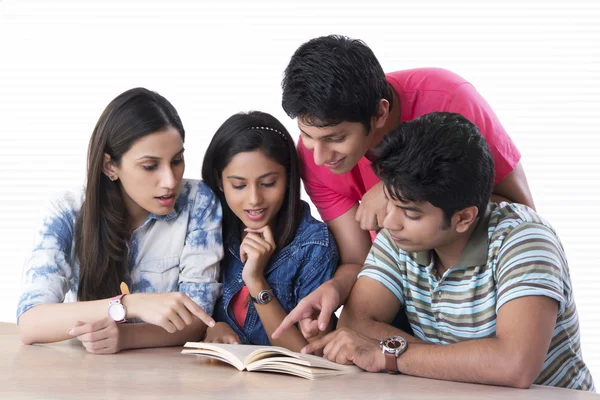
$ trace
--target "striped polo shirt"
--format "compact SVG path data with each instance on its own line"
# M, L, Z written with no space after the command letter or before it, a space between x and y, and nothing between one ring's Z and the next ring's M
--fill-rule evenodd
M531 209L523 205L503 203L498 205L491 202L485 214L479 221L458 263L438 277L431 251L419 252L406 252L398 248L385 228L379 233L369 253L359 277L368 277L381 283L397 297L405 310L415 335L422 340L436 344L450 344L473 339L495 337L497 311L509 301L526 296L545 296L558 301L559 310L551 343L540 374L533 383L584 390L595 390L591 374L582 359L578 318L565 254L560 240L552 227Z

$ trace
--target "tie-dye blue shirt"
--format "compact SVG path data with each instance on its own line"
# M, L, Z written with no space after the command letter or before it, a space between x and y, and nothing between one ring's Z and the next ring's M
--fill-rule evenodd
M162 216L150 214L139 228L134 231L128 243L128 272L127 283L132 293L161 293L178 291L187 295L208 313L212 314L215 302L220 293L219 264L223 256L222 236L221 232L222 212L218 199L204 183L196 180L183 180L174 208L169 214ZM35 239L34 248L25 265L22 279L23 287L17 310L17 321L22 314L36 305L76 301L79 278L79 266L75 254L75 222L83 200L83 190L78 193L67 192L51 202L42 220L42 225Z

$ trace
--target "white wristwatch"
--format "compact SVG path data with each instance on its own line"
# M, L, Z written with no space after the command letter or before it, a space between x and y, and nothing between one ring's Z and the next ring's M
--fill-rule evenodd
M121 294L113 298L109 301L108 310L108 314L111 319L118 323L126 322L126 310L121 301L121 300L125 294Z

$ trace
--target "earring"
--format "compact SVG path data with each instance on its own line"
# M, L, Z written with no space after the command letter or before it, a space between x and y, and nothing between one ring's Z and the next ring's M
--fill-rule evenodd
M109 178L111 181L115 181L116 179L117 178L113 175L110 175Z

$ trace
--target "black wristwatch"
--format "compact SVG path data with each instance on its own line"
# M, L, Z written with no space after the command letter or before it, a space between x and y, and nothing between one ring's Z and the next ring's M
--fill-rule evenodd
M406 351L408 345L405 339L399 336L391 336L380 341L380 347L385 357L386 364L386 368L389 373L398 373L399 371L397 365L397 359L400 355Z
M261 290L256 297L251 297L253 296L249 295L250 300L254 303L264 305L269 303L272 299L274 295L272 289L264 289L266 290Z

